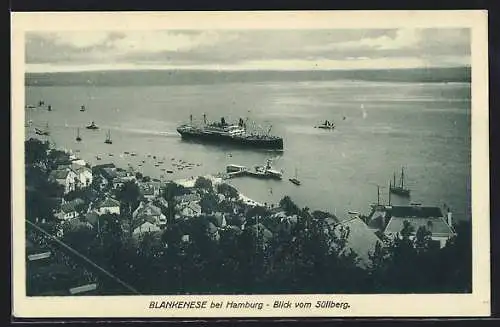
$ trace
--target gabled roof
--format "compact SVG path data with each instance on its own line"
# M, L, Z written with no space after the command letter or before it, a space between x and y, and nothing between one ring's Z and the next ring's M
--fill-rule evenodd
M183 206L181 210L188 208L196 212L201 212L201 207L198 203L192 202L190 202Z
M50 173L49 177L57 180L66 179L66 178L70 172L70 170L68 169L56 169L58 170L54 170Z
M179 202L193 202L200 201L201 197L196 193L191 193L189 194L177 196L174 197L174 201Z
M144 218L150 216L158 216L162 214L161 209L154 205L150 203L144 203L142 202L139 206L133 213L133 217L136 218Z
M102 171L103 178L104 177L108 179L112 179L117 177L117 173L115 168L103 168Z
M141 219L133 222L132 228L134 231L138 228L144 225L145 226L150 227L154 227L155 229L159 229L159 228L155 223L154 219L149 218L147 219Z
M85 204L84 203L83 199L77 198L73 200L65 203L61 205L61 211L63 211L65 213L73 212L76 211L77 206Z
M269 240L273 237L273 233L268 229L261 223L257 223L259 224L255 224L250 226L249 225L247 229L251 230L255 233L259 232L261 236L262 235L265 240Z
M415 217L419 218L438 217L442 217L443 215L441 209L438 207L416 206L391 206L390 213L392 217Z
M412 234L415 234L420 227L424 227L431 232L433 236L450 236L454 235L452 228L445 222L443 218L429 217L431 218L422 218L392 217L384 230L384 234L391 234L400 233L404 226L404 222L407 220L414 229Z
M114 199L108 197L103 201L99 203L96 207L97 208L115 207L119 207L120 206L120 202Z
M346 244L346 248L356 253L359 259L358 265L364 267L368 266L371 261L369 257L370 253L374 250L377 242L383 244L382 240L375 234L373 230L368 227L359 217L357 217L343 221L336 226L336 232L340 234L341 228L348 228L348 235Z

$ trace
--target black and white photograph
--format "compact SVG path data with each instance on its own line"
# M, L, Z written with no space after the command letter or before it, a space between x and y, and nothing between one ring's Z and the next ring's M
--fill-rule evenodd
M487 62L486 14L470 11L443 20L422 11L397 19L397 13L341 13L264 13L253 15L241 13L179 13L183 23L172 13L129 14L120 20L120 14L72 13L19 15L20 27L12 33L20 51L13 61L13 120L17 181L14 217L14 290L27 313L37 303L44 304L48 315L65 315L61 308L81 302L101 307L88 315L215 316L315 316L396 315L489 314L489 226Z

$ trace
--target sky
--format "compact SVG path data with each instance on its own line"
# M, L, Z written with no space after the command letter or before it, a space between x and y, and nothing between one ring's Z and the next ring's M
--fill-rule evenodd
M402 29L260 30L176 30L133 31L31 32L26 34L25 60L27 72L49 72L136 69L197 69L220 70L318 70L379 69L470 66L470 30L465 28L435 28L419 29Z

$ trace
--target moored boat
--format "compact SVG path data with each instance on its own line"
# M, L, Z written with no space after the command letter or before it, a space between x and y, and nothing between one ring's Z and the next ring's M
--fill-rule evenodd
M96 130L100 128L94 123L96 122L92 121L91 124L86 127L87 129Z

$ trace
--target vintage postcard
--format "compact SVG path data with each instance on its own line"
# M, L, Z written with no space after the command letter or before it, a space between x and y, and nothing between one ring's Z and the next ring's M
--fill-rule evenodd
M489 187L487 11L322 11L282 12L111 12L12 13L12 64L13 316L21 318L50 317L164 317L191 318L216 317L441 317L490 315Z

